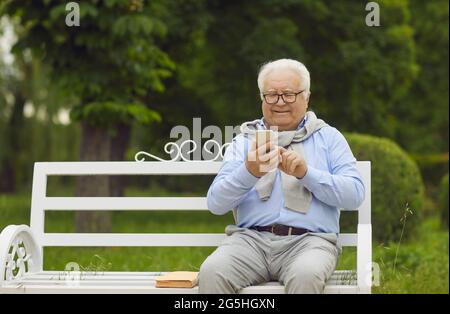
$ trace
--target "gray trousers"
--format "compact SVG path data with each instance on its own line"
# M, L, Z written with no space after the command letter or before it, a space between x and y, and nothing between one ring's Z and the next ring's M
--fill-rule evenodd
M278 281L285 286L286 293L323 293L326 282L330 277L335 269L341 249L337 244L337 235L332 233L309 233L302 235L280 236L267 232L260 232L255 230L229 225L225 230L227 237L221 244L202 264L199 273L199 293L223 294L230 293L238 293L241 288L269 281Z

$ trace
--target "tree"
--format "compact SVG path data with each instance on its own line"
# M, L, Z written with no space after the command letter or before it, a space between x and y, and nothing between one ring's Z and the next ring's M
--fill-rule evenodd
M449 148L449 119L449 91L448 87L449 69L449 33L449 2L445 0L424 1L416 0L411 0L409 5L411 12L411 24L413 25L417 59L419 66L419 72L408 94L397 102L398 112L403 118L397 132L398 141L410 152L421 154L440 153L448 152Z
M0 174L2 178L0 182L0 192L7 193L15 193L30 187L33 165L34 161L52 161L75 160L74 150L70 145L67 137L73 134L77 134L77 129L75 125L67 125L67 118L63 125L58 116L71 103L71 99L50 84L48 80L48 71L37 58L33 58L29 50L25 49L13 57L8 54L5 60L0 59ZM14 33L21 34L24 30L16 19L1 18L0 36L3 30L10 35L6 36L14 42ZM78 142L76 138L70 141L71 145Z
M159 16L166 14L163 1L137 1L116 0L83 2L80 6L80 27L69 27L65 24L66 4L59 1L46 0L7 1L5 8L7 14L18 17L22 26L26 28L13 49L17 54L29 47L34 57L41 59L43 63L49 67L53 84L77 97L78 102L72 109L71 117L82 124L82 135L80 153L80 160L110 160L111 141L118 126L129 125L134 122L149 124L160 120L160 115L145 104L143 100L148 93L159 92L164 90L163 79L171 75L174 65L168 55L158 47L158 41L166 35L167 27ZM108 215L91 213L77 213L77 229L82 232L110 230L110 219ZM77 183L77 195L86 195L94 193L100 196L109 194L109 184L107 178L100 177L90 180L83 176ZM115 156L121 155L116 152Z
M294 0L287 1L265 0L254 2L230 1L208 1L208 10L212 17L203 44L197 48L196 56L185 64L179 65L180 71L188 68L181 84L194 93L195 107L204 106L214 113L214 122L221 124L236 124L261 115L259 93L256 83L257 69L265 62L279 58L293 58L304 62L311 72L311 109L317 111L321 117L341 129L394 137L398 126L403 118L396 111L395 105L409 90L418 70L415 60L413 32L409 18L410 12L407 0L381 0L381 27L368 27L365 23L365 2L357 1ZM197 103L198 99L202 100L202 104Z
M14 193L17 189L17 168L19 152L24 149L24 133L23 129L24 123L24 118L23 113L26 100L32 98L32 88L30 83L33 79L33 62L22 53L17 55L10 65L4 64L2 59L0 59L0 122L0 132L1 136L0 141L0 175L2 179L0 182L0 192L7 193ZM8 27L12 28L12 21L1 19L0 23L5 29Z

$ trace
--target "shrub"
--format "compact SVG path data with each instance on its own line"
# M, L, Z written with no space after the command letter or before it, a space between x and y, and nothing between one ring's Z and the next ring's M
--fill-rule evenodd
M402 230L402 224L401 219L405 214L407 207L414 213L408 216L404 232L404 237L410 236L417 225L419 221L424 202L424 186L420 172L417 165L397 144L390 140L373 136L351 133L345 135L357 160L364 161L371 161L371 165L372 173L371 177L372 185L372 230L374 239L382 242L395 241L399 241Z

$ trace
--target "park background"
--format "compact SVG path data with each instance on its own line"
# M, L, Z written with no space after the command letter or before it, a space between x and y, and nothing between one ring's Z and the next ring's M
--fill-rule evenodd
M37 161L133 160L136 152L144 150L166 158L163 148L173 126L184 125L192 129L193 117L201 117L202 125L233 126L261 116L256 78L258 69L264 62L285 57L301 60L311 72L311 110L344 133L357 159L372 160L373 258L381 267L380 285L374 289L374 293L448 293L448 142L449 138L448 25L449 2L445 0L379 0L381 26L372 28L365 24L367 1L284 0L235 1L177 0L165 1L124 0L80 1L80 26L68 27L65 23L67 1L39 0L0 0L0 230L10 224L29 224L33 163ZM232 215L215 216L207 212L158 212L96 213L53 212L46 219L46 232L223 232L225 226L233 222ZM68 262L76 261L85 270L165 270L198 270L203 260L214 248L46 248L45 269L63 269ZM196 178L131 177L53 178L49 179L48 196L90 195L97 196L203 195L214 177ZM337 268L356 269L355 250L345 248ZM347 212L346 223L341 226L342 232L355 231L356 215Z

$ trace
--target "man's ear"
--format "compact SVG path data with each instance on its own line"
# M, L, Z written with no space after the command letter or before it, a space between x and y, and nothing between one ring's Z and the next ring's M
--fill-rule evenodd
M307 107L308 109L309 105L309 104L311 93L310 91L306 97L305 96L306 100L305 98Z

